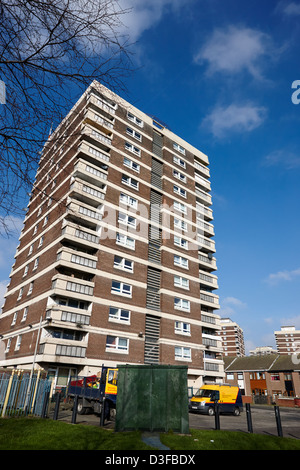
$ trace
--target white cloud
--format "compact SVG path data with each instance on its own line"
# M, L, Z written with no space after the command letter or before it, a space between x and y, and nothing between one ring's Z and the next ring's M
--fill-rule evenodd
M228 296L229 297L224 298L220 303L220 307L221 307L218 313L221 317L229 317L234 315L237 313L236 310L243 309L247 306L246 303L243 302L237 298Z
M245 27L230 26L225 29L216 29L211 36L194 57L195 62L199 64L208 63L208 73L213 73L220 72L233 75L239 72L246 71L256 78L262 78L262 70L265 63L265 59L272 56L274 52L271 39L268 35L260 31Z
M264 166L268 166L269 167L279 165L289 170L291 169L295 169L300 167L300 154L296 154L296 153L285 150L276 150L265 156L262 162Z
M129 35L131 41L136 41L145 31L158 24L165 14L171 14L169 13L177 14L193 0L151 0L151 2L144 2L140 0L120 0L119 3L123 9L129 11L122 17L123 27L123 33Z
M276 285L282 281L292 281L299 276L300 276L300 268L297 269L288 271L289 270L280 271L279 272L270 274L266 280L265 280L268 284L272 285Z
M228 133L235 132L243 133L244 132L249 132L260 126L266 118L267 110L263 107L256 106L252 103L243 105L237 104L232 104L226 107L216 106L210 114L205 117L202 123L202 126L208 128L209 130L215 137L220 138L225 137Z
M280 2L279 7L278 9L286 15L289 16L295 16L300 15L300 4L298 3L292 2L288 4L285 3L287 2Z

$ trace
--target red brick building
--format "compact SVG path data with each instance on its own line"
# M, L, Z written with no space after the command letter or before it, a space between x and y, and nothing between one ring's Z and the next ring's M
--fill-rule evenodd
M0 320L0 331L5 352L0 361L0 367L31 368L33 362L56 377L61 385L70 374L87 375L98 371L102 364L114 366L123 363L188 364L189 385L198 386L205 380L223 379L223 361L217 358L222 344L217 334L219 327L217 286L213 217L207 156L186 142L159 123L98 83L94 81L45 144L30 199Z

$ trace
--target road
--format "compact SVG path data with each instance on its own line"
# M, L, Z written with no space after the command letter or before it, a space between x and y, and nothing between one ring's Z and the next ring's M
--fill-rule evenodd
M274 407L270 406L251 405L252 428L254 433L278 436ZM280 407L280 414L283 437L287 437L300 439L300 409L296 408L284 408ZM245 408L240 416L226 415L220 415L220 429L234 431L248 432L247 419ZM189 413L189 427L192 429L201 429L206 430L215 429L215 418L204 415ZM100 417L94 414L80 415L76 415L76 423L100 426ZM72 410L61 408L58 419L64 421L71 423L72 419ZM105 422L105 428L114 429L114 421ZM51 411L49 417L52 418Z
M251 410L252 427L254 433L272 435L278 435L275 413L273 406L268 407L264 406L258 406L252 405ZM300 409L288 408L280 408L280 415L283 437L287 437L300 439ZM224 430L248 432L247 417L245 407L244 410L239 416L228 415L220 415L220 429ZM191 429L215 429L215 418L203 415L189 413L189 424Z

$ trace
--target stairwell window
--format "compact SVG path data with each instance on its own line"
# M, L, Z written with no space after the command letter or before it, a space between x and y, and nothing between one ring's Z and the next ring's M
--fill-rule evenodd
M114 260L114 267L120 269L125 270L129 272L133 272L133 270L134 262L125 258L115 255Z
M121 193L120 196L119 202L124 204L132 208L137 209L138 205L138 201L134 198L130 196L123 193Z
M179 334L190 335L191 331L190 326L190 324L180 321L175 321L175 333Z
M173 176L183 182L186 183L187 180L185 175L183 174L177 170L173 169Z
M126 338L119 337L115 336L110 336L109 334L106 338L106 351L109 352L115 352L128 353L129 347L129 340Z
M174 245L179 246L181 248L183 248L187 250L188 248L188 241L182 238L183 237L174 236Z
M123 282L113 280L112 282L111 293L112 293L128 297L132 297L132 286Z
M183 189L176 185L174 185L173 188L174 193L179 195L185 198L186 198L187 193L186 190Z
M116 239L116 244L123 246L132 250L136 249L135 248L135 240L129 236L118 233L117 232Z
M177 255L174 255L174 265L185 268L188 268L188 259L185 258Z
M121 212L119 212L118 215L118 223L123 224L129 227L136 228L136 218L133 217L128 215Z
M113 307L110 307L109 312L109 321L113 321L123 323L129 323L130 321L130 311L125 309Z
M187 299L178 298L174 298L174 308L178 310L187 311L185 312L190 312L190 301L186 300Z
M133 178L128 176L124 174L122 176L122 183L127 185L131 187L136 190L140 189L139 188L139 184L138 181Z
M127 142L125 142L125 149L131 152L140 157L141 155L141 150L137 147Z
M136 163L130 159L126 157L125 156L123 162L124 166L125 166L138 173L140 172L140 165Z
M144 124L142 120L132 114L133 113L128 112L127 115L127 117L129 120L137 125L142 128Z
M185 155L185 149L181 146L178 144L174 142L173 143L173 148L184 155Z
M174 286L177 287L183 288L185 289L189 289L189 280L181 276L175 275L174 276Z
M175 347L175 360L191 360L191 348L181 347Z

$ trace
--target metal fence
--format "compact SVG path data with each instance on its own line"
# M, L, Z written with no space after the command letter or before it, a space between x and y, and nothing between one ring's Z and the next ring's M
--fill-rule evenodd
M52 384L52 381L41 377L39 373L25 373L12 371L12 373L0 373L0 417L11 416L25 416L29 414L37 416L42 416L46 411Z

